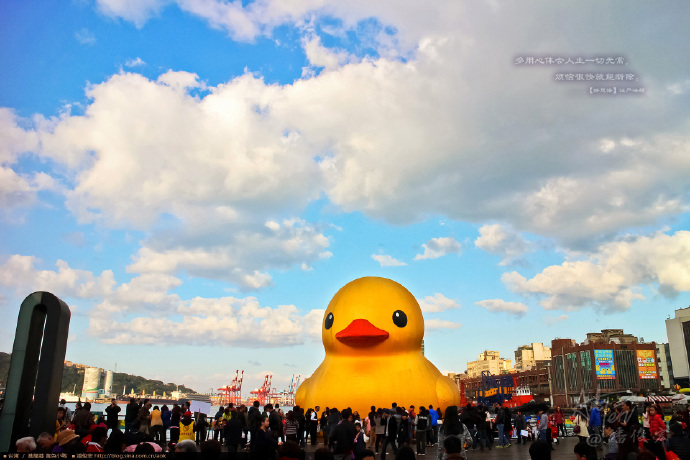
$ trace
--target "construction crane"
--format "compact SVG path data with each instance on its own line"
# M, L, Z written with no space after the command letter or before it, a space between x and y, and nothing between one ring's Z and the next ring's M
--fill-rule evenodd
M255 396L259 403L263 406L271 402L271 398L274 397L274 392L271 388L272 376L271 374L267 374L264 379L263 385L259 388L255 390L250 391L250 394Z
M295 405L295 397L296 389L298 388L301 376L299 375L295 376L293 373L288 389L284 390L279 396L280 396L281 405L291 407Z
M243 379L244 370L241 371L237 370L234 378L229 385L218 389L220 395L220 399L219 404L223 405L227 405L232 404L235 406L239 406L242 401L241 394L241 390Z

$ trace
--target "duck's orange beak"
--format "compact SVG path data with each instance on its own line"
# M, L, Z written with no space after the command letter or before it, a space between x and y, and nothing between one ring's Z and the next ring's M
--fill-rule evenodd
M388 332L376 327L366 319L354 319L347 327L336 334L336 339L349 346L356 347L367 347L375 345L386 340L389 336Z

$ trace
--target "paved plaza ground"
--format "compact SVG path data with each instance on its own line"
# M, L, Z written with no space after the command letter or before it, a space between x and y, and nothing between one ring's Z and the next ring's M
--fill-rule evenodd
M478 449L475 451L468 451L467 460L507 460L530 459L529 451L530 441L520 446L514 443L511 447L505 448L494 448L490 450L486 449L483 452ZM560 439L560 444L554 444L554 450L552 452L552 460L575 460L575 455L573 450L578 441L578 437L569 437ZM437 459L437 451L436 447L427 447L425 457L418 456L419 459L426 458L432 460ZM318 448L323 447L321 443L315 446L307 445L305 460L313 460L313 452ZM387 460L395 460L395 456L389 446L386 457ZM598 456L602 457L606 452L606 447L604 447L604 451ZM376 457L377 460L380 458L380 452ZM245 457L241 453L238 458Z
M509 448L492 448L489 452L486 448L483 452L478 449L474 451L468 451L468 460L491 460L530 459L529 452L530 441L526 444L520 445L513 443ZM554 444L555 450L552 451L552 460L559 460L563 459L574 460L575 456L573 449L578 441L578 437L568 437L560 440L560 444ZM437 447L427 447L425 457L418 456L419 459L427 458L434 460L437 458ZM312 460L314 455L309 455L322 445L313 446L308 445L306 449L307 454L305 460ZM386 459L394 460L395 456L389 446ZM380 459L380 453L375 458Z

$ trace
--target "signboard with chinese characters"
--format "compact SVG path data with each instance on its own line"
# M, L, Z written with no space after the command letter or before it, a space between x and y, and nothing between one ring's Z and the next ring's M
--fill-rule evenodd
M655 359L655 350L637 350L637 357L639 377L642 379L656 379L657 375Z
M596 378L599 379L616 379L613 352L613 350L601 349L595 349L594 351Z

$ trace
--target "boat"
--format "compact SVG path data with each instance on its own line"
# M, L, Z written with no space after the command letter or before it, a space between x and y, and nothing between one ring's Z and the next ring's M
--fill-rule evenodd
M511 399L504 401L504 407L513 408L521 406L535 400L530 390L529 386L523 386L516 387Z
M60 393L59 398L60 401L64 399L67 403L75 403L81 401L81 400L80 396L74 394L74 393L70 392L66 392L64 393ZM83 402L87 402L85 398Z

